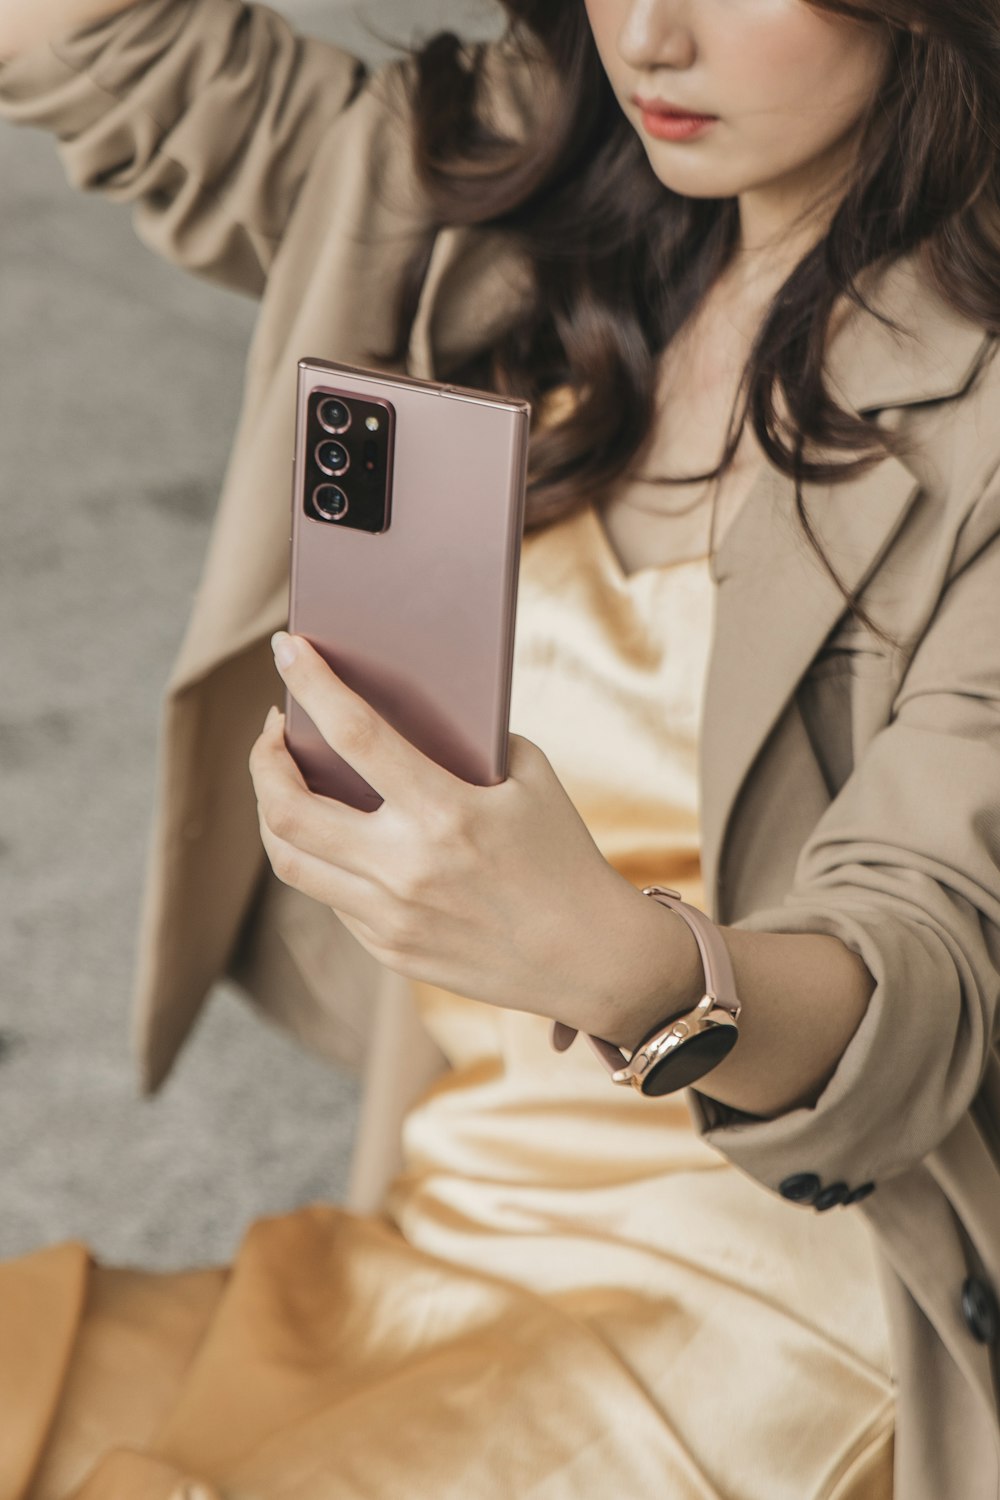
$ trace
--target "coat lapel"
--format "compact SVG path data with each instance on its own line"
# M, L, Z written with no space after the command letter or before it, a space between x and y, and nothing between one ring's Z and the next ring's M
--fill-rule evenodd
M712 566L717 585L714 635L704 691L699 749L701 864L705 890L713 901L714 920L725 921L717 886L724 839L742 786L756 758L814 657L845 607L842 597L810 548L795 514L793 482L767 467L745 501L724 538ZM919 489L913 476L896 458L887 458L865 476L836 486L802 485L803 501L820 545L848 587L861 587L889 544Z
M703 880L717 921L726 921L718 885L726 837L741 788L763 746L815 655L846 608L842 596L810 548L795 512L794 481L766 467L724 537L712 567L717 586L715 631L704 694L699 751ZM990 340L982 329L961 317L935 295L910 257L896 263L867 297L874 307L917 331L911 336L893 334L872 314L853 307L830 345L827 376L840 401L859 413L952 396L963 389ZM835 484L802 484L803 504L822 549L848 588L862 588L890 545L921 489L912 471L897 457L886 457L859 478Z

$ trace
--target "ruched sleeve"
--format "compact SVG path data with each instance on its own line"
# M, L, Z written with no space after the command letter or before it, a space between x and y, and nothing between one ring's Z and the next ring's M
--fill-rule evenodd
M692 1090L692 1108L702 1133L731 1160L774 1189L789 1174L807 1171L853 1187L895 1176L915 1166L939 1147L974 1102L996 1042L1000 1005L1000 480L994 478L971 510L957 535L948 582L895 695L890 720L874 737L801 850L792 888L780 905L756 911L731 925L749 930L832 934L861 956L876 982L865 1015L816 1105L762 1121L726 1107Z
M321 139L375 80L393 72L392 66L370 76L361 60L328 42L299 34L288 20L266 5L234 0L140 0L134 7L28 50L0 64L0 118L54 132L68 180L75 187L132 204L135 231L147 246L179 265L227 287L260 297L287 221Z

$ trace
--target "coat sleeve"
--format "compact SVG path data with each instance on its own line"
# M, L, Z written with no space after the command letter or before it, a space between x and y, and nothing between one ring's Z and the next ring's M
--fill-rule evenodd
M825 1186L840 1181L853 1188L904 1173L936 1149L969 1108L981 1083L996 1035L1000 994L1000 477L995 476L960 526L945 587L896 693L887 725L877 732L800 852L791 889L780 905L751 913L730 925L756 931L832 934L861 956L877 983L864 1016L816 1104L764 1120L732 1110L695 1089L688 1095L693 1117L703 1137L740 1168L775 1190L792 1173L814 1172Z
M135 232L152 250L207 279L254 296L262 295L270 265L319 142L363 93L399 74L395 63L369 76L362 61L330 43L298 34L289 21L267 6L238 0L140 0L131 8L30 49L0 64L0 118L52 131L69 183L84 191L99 191L113 201L132 203Z

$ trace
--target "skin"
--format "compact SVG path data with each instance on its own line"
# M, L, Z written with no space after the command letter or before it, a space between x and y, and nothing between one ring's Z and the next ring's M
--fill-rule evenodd
M361 812L310 793L283 743L283 717L274 709L250 756L262 839L277 877L330 907L374 957L397 972L479 1001L551 1017L632 1050L656 1022L698 1001L704 985L698 948L686 924L624 880L603 858L540 747L511 734L509 777L500 787L471 787L422 755L341 682L304 640L281 633L275 637L277 670L324 737L386 799L376 813ZM761 302L826 226L863 110L888 65L887 43L875 29L812 10L801 0L586 0L595 40L621 106L642 137L659 180L683 195L739 197L742 247L728 282L732 304ZM721 926L743 1007L739 1045L700 1085L701 1093L765 1119L816 1102L864 1015L876 982L859 956L831 935L754 933ZM637 92L721 117L701 139L677 143L649 138L630 95Z
M739 248L661 359L660 420L643 456L642 473L703 473L719 462L744 369L762 320L793 267L827 229L854 157L864 113L892 61L892 48L884 29L847 22L795 0L591 0L586 7L595 42L616 98L663 185L684 196L736 198L740 216ZM747 425L734 463L717 487L699 482L670 491L624 482L604 506L605 526L625 569L703 553L712 539L716 548L767 461ZM636 97L663 100L721 117L700 137L673 143L648 133ZM834 309L826 336L831 344L852 306L845 296ZM785 415L780 388L776 408Z
M777 283L827 227L855 146L861 117L892 62L891 44L883 30L812 8L802 0L585 0L597 49L620 106L643 142L653 170L666 187L687 197L739 198L741 236L737 281ZM702 136L681 142L658 140L646 132L635 94L720 117Z

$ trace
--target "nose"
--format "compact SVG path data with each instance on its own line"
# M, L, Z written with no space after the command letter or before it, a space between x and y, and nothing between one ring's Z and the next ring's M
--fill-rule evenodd
M693 63L696 51L694 38L687 20L691 0L632 0L617 39L618 52L624 62L637 69L648 69L660 66L685 69Z

